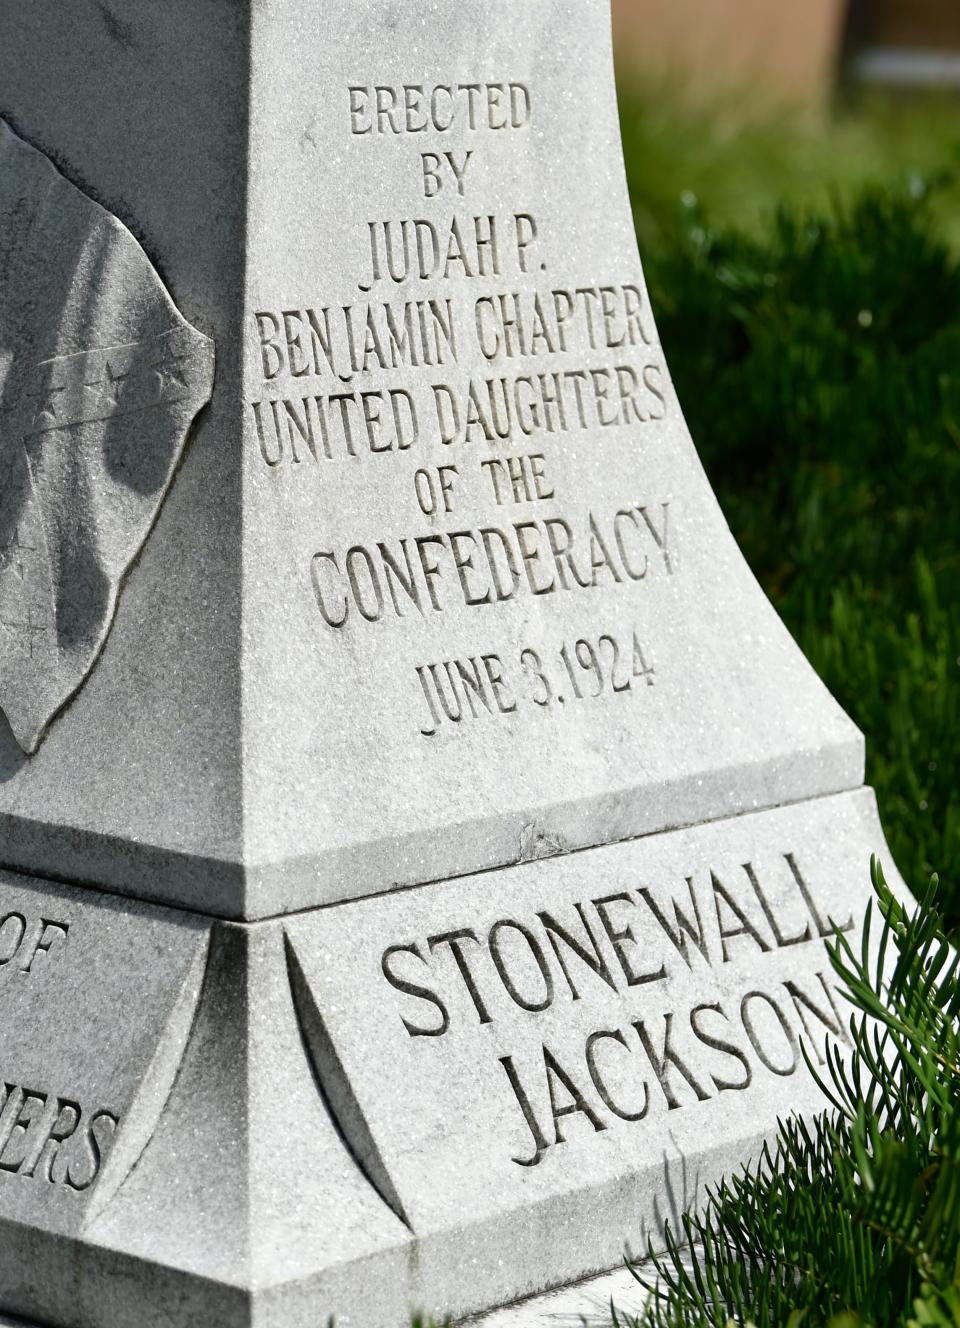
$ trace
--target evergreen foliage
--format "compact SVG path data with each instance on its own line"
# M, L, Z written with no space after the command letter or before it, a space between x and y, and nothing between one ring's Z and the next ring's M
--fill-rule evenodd
M643 1280L653 1293L642 1321L613 1316L619 1328L723 1328L731 1322L765 1328L947 1328L960 1326L960 959L948 940L934 880L919 907L908 910L891 893L876 862L872 871L882 925L876 945L877 918L871 903L861 944L855 951L843 935L828 950L843 993L855 1009L849 1024L853 1050L828 1045L828 1080L820 1082L832 1106L810 1125L792 1119L781 1124L777 1141L756 1165L730 1178L711 1193L702 1215L686 1215L680 1231L667 1231L667 1253L653 1256L654 1277Z

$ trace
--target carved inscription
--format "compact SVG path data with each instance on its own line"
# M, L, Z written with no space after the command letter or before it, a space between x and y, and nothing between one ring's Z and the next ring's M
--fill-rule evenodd
M95 1182L119 1125L119 1115L102 1107L81 1104L74 1095L8 1080L0 1080L0 1186L7 1175L49 1184L77 1193L87 1191ZM71 923L24 909L7 910L0 918L0 984L36 983L55 973L71 945Z
M344 550L324 550L313 555L309 573L321 619L331 628L341 629L354 617L373 623L391 616L440 614L449 602L468 607L501 604L520 596L541 596L586 591L644 581L652 571L651 553L661 576L673 574L669 542L669 504L664 503L659 513L652 514L646 505L625 506L613 513L586 512L583 524L575 527L564 517L544 517L474 529L414 535L369 546L357 543Z
M635 630L630 644L621 644L616 635L605 633L594 640L584 639L562 643L550 662L530 645L519 650L517 670L511 670L497 652L421 665L416 668L427 710L421 733L426 737L434 736L443 725L516 713L521 705L531 705L542 711L570 703L577 704L607 695L628 695L638 683L654 687L656 673Z
M405 155L422 207L357 223L352 300L326 299L318 289L295 304L266 304L251 315L251 367L260 389L249 402L248 427L255 462L291 493L314 494L326 475L345 469L366 485L402 466L411 522L400 534L318 539L302 570L319 632L351 637L388 624L474 609L492 629L487 649L415 665L410 677L410 723L425 739L486 715L507 716L527 708L550 715L590 697L600 705L634 692L636 677L652 682L654 643L613 633L567 631L548 662L539 642L506 651L496 640L497 610L529 600L547 604L586 594L625 594L676 575L677 513L672 495L645 492L641 475L633 491L601 499L569 491L564 456L582 445L601 474L606 440L655 438L670 409L666 370L643 290L632 281L563 279L566 237L552 234L535 206L489 207L489 176L504 145L539 132L537 89L520 78L493 81L351 85L344 89L341 126L352 154L387 142Z
M366 452L381 454L417 447L522 444L528 439L661 422L666 412L664 375L659 360L643 364L594 362L551 372L535 365L545 357L650 346L653 338L642 316L642 294L634 285L526 293L516 291L478 298L465 317L462 305L450 298L391 304L258 311L255 316L259 362L264 382L302 380L300 392L251 403L261 459L267 466L341 460ZM459 365L464 348L492 365L507 360L535 361L529 372L467 377L462 383L427 381L415 393L402 389L342 390L364 376L395 369L426 369ZM484 275L463 270L459 276Z
M607 989L622 999L624 1016L614 1025L591 1029L575 1056L542 1042L535 1051L501 1055L502 1085L516 1111L517 1166L536 1167L552 1149L566 1142L719 1096L749 1090L758 1069L786 1079L804 1067L798 1039L804 1037L813 1056L818 1058L825 1032L844 1039L843 1021L826 968L797 977L765 982L725 975L721 989L689 1007L646 1013L644 994L665 984L679 965L703 980L748 957L821 944L837 929L811 891L794 852L783 853L775 877L764 880L750 861L734 873L704 867L673 888L625 882L619 891L541 910L530 916L505 916L480 929L469 925L433 935L402 938L384 948L380 966L385 981L404 997L399 1022L409 1039L453 1037L462 1021L490 1025L517 1009L533 1017ZM853 930L852 916L839 924L842 931Z
M355 85L348 88L351 133L355 135L414 135L432 130L439 134L455 131L483 132L524 129L530 122L531 100L529 88L522 82L500 83L469 83L457 82L431 85L417 83L398 85Z
M52 964L57 964L68 943L71 924L41 916L28 916L24 913L12 911L0 917L0 982L9 974L42 976Z
M2 1082L0 1086L0 1186L4 1174L51 1185L77 1193L89 1190L96 1180L120 1124L118 1116L108 1110L83 1106L73 1098L14 1083Z

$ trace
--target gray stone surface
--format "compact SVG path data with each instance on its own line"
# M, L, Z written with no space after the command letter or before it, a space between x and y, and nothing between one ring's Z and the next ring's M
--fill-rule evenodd
M209 1324L308 1328L335 1312L339 1328L405 1328L412 1306L466 1316L614 1266L698 1196L703 1185L754 1153L781 1113L814 1110L820 1100L798 1050L803 1037L814 1056L841 1017L820 934L863 910L869 853L884 847L871 793L863 790L254 925L212 922L9 876L0 885L3 910L26 918L25 941L13 948L21 926L0 921L0 958L13 949L0 999L19 1017L2 1019L4 1081L31 1091L0 1112L0 1309L64 1328L196 1328ZM41 1161L67 1098L81 1107L84 1123L54 1151L49 1182ZM42 900L46 944L34 945Z
M3 462L18 465L17 438L46 458L31 508L70 553L91 552L112 593L137 548L112 624L88 577L54 580L53 620L87 612L89 677L36 744L59 701L45 679L79 660L0 661L0 861L34 875L0 874L0 1311L62 1328L319 1328L405 1328L411 1309L474 1315L610 1269L771 1133L778 1115L819 1105L798 1048L842 1031L822 937L862 913L871 851L886 854L871 792L862 788L863 741L799 653L745 566L708 487L674 395L643 285L620 159L606 0L439 0L426 12L395 0L110 0L0 2L0 212L37 170L54 200L36 237L88 233L92 247L67 279L69 245L38 239L50 301L28 309L29 268L0 294ZM156 481L116 508L110 448L129 437L125 411L38 433L17 417L31 364L82 355L84 373L137 375L169 331L193 348L187 404L162 401L143 421ZM217 347L217 380L161 507L186 428L205 394L211 340ZM27 582L8 549L0 594ZM519 1324L574 1295L510 1310ZM0 497L0 531L24 544Z
M88 902L78 891L6 873L0 875L0 1051L4 1079L0 1094L0 1166L3 1218L74 1235L117 1190L152 1134L170 1091L193 1018L206 961L208 924L187 915L166 913L99 896Z
M213 389L213 345L181 319L146 256L127 229L57 173L52 163L0 123L0 460L5 478L0 496L0 705L21 748L35 751L50 720L87 677L107 637L120 585L157 515L183 451L187 429Z
M514 1306L506 1307L478 1317L471 1321L478 1328L612 1328L611 1305L615 1307L622 1320L627 1314L639 1319L646 1303L646 1294L628 1269L622 1266L614 1271L572 1286L538 1296Z
M856 787L862 780L862 741L808 667L747 570L706 482L671 385L643 284L621 162L605 0L441 0L425 18L392 0L274 1L268 6L129 0L123 5L0 5L0 114L133 229L187 319L216 340L220 365L214 398L120 604L114 628L93 676L30 762L0 739L0 825L6 862L229 916L255 918Z
M828 1030L840 1035L846 1018L835 999L822 934L860 918L868 891L868 856L883 843L870 793L835 797L304 915L287 922L294 992L301 1004L306 1040L344 1135L375 1185L423 1243L418 1265L429 1304L465 1310L463 1293L483 1281L490 1303L507 1300L615 1263L627 1237L636 1249L709 1180L751 1153L780 1113L811 1110L823 1099L805 1071L797 1040L805 1036L816 1060ZM464 1226L477 1256L465 1279L460 1254Z
M614 1271L559 1290L545 1293L518 1304L471 1318L469 1323L477 1328L611 1328L610 1307L612 1303L621 1314L629 1314L639 1317L645 1303L645 1294L629 1271L622 1267ZM0 1314L0 1328L38 1328L35 1324Z

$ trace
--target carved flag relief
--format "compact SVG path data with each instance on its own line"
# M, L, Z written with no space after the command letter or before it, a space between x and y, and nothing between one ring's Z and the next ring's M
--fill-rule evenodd
M22 749L36 751L51 720L89 676L109 633L123 579L145 542L172 481L193 419L212 394L214 344L183 320L145 253L127 228L60 175L49 159L19 138L0 119L0 704Z

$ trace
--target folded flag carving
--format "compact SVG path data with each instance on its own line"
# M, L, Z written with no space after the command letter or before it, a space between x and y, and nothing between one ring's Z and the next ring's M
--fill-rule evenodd
M0 119L0 705L21 748L35 753L51 721L87 679L108 637L124 577L143 546L170 487L196 414L211 397L214 369L214 344L183 320L141 246L117 219L68 182L45 156L24 142Z

